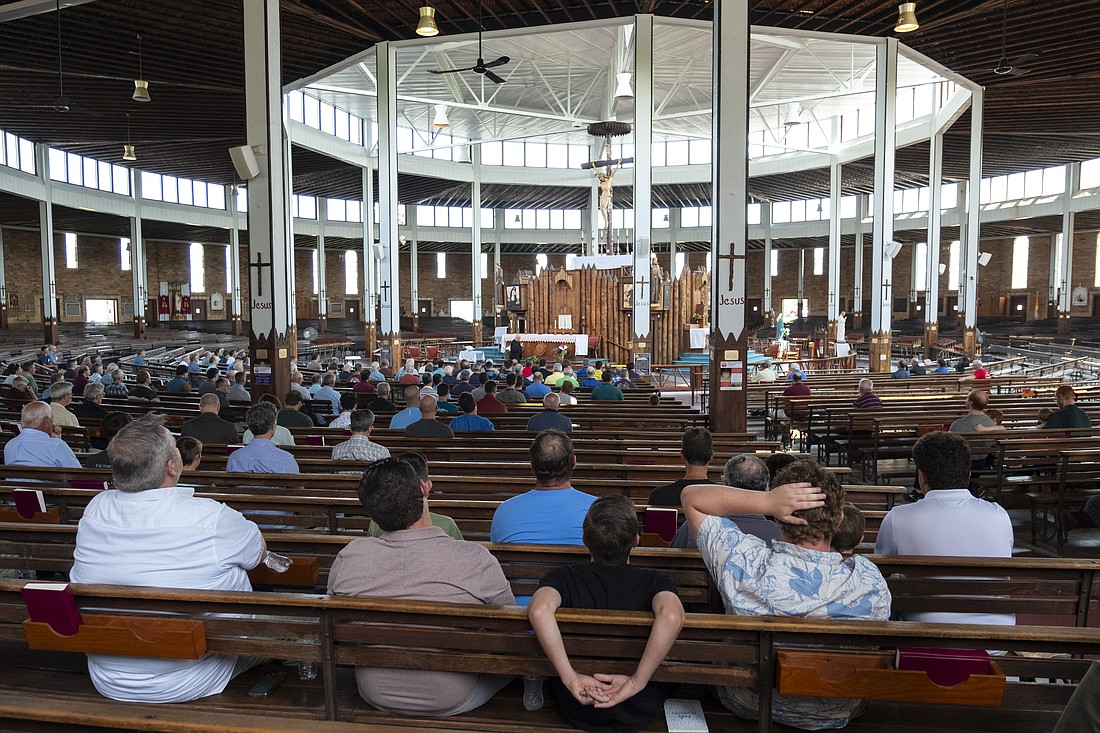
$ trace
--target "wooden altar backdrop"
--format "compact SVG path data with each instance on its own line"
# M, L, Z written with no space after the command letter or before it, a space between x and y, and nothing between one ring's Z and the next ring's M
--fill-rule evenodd
M598 357L624 363L630 359L632 335L632 313L625 305L629 302L633 279L629 271L588 269L544 271L530 281L526 331L536 333L587 333L593 338L599 338ZM650 350L654 364L669 364L690 348L688 330L694 314L709 315L709 274L701 274L685 269L679 279L661 286L668 298L663 293L651 310ZM571 328L558 327L566 321L571 322Z

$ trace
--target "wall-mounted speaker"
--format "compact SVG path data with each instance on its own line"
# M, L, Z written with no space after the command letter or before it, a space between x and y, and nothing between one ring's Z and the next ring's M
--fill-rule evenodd
M237 173L238 177L244 180L249 180L259 175L260 169L253 150L250 146L245 145L231 148L228 150Z

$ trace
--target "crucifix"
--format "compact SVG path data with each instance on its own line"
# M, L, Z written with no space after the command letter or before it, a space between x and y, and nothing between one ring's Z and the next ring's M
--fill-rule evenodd
M386 281L381 284L379 289L383 291L383 302L388 304L389 300L389 291L391 288L390 282Z
M262 254L259 252L256 253L256 262L248 264L250 269L256 269L257 273L257 290L256 295L262 297L263 293L262 291L263 273L262 268L267 267L271 267L271 262L262 262Z
M617 254L617 244L613 242L611 220L613 195L612 190L613 179L618 170L625 164L634 162L634 158L612 158L612 136L628 134L632 129L628 123L611 121L589 124L588 133L594 136L603 136L605 140L603 152L604 159L582 163L581 168L586 170L592 169L599 182L600 192L598 205L606 235L606 252Z

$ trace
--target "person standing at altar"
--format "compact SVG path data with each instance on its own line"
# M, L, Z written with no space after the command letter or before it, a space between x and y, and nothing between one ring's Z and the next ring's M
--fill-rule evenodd
M522 344L518 338L514 338L509 344L508 351L508 358L517 362L522 361L523 355Z
M838 317L836 327L836 341L840 343L846 343L846 311L841 311Z

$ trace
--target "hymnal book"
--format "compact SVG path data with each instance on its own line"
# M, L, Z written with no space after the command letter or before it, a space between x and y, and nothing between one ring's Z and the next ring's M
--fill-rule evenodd
M706 721L700 700L676 699L666 699L664 706L668 733L709 733L709 728Z
M12 493L16 509L20 517L27 520L32 520L37 514L46 512L46 505L43 492L39 490L27 489L14 489Z
M644 532L658 534L665 542L670 542L676 534L677 530L678 510L674 508L651 507L646 508Z
M925 672L931 681L941 686L953 686L964 682L972 675L991 675L990 656L983 650L932 648L904 648L898 647L896 661L896 670L916 670Z
M27 583L22 590L22 596L32 622L47 623L58 634L64 636L74 636L83 622L69 583Z

